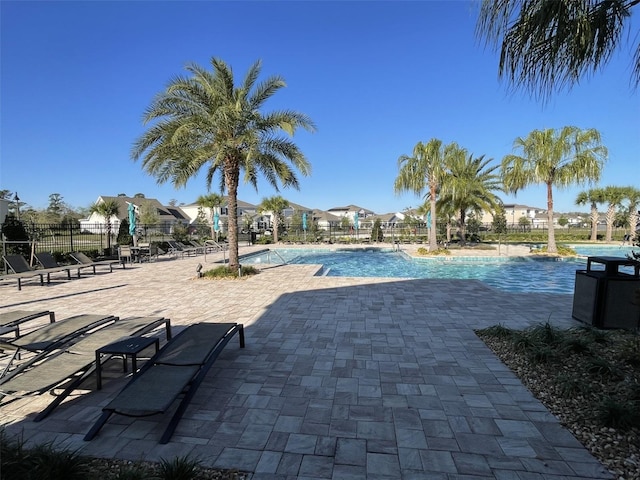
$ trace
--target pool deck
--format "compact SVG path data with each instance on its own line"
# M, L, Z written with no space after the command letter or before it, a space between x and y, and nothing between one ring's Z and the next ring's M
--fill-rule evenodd
M239 322L245 325L246 349L239 349L236 340L228 344L209 373L167 446L157 443L170 415L133 419L114 415L91 443L82 440L101 412L101 408L125 383L117 361L98 392L92 379L40 423L31 420L52 398L47 394L0 405L0 423L8 432L19 434L30 444L51 442L95 456L133 460L169 458L190 453L206 465L252 472L251 479L559 479L612 478L602 466L485 346L472 330L501 323L516 329L547 321L565 328L579 324L571 318L572 295L506 293L472 280L314 277L319 265L290 265L266 267L259 275L236 281L195 280L196 265L212 267L222 254L175 259L165 259L67 281L65 275L53 276L51 285L43 287L33 280L18 291L15 282L0 285L0 311L46 309L54 311L58 320L81 313L113 314L121 317L159 315L170 318L175 329L197 322ZM241 255L265 247L241 247ZM409 253L421 245L401 245ZM509 255L519 254L511 245Z

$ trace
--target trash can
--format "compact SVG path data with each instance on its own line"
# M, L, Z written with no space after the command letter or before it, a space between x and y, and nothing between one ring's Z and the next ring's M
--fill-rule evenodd
M250 245L255 245L257 236L257 233L254 231L250 231Z
M578 320L598 328L611 328L634 329L639 326L640 318L640 306L632 303L635 297L635 291L640 288L640 265L636 262L623 257L587 257L587 270L576 270L572 317ZM632 273L620 271L620 267L632 267Z

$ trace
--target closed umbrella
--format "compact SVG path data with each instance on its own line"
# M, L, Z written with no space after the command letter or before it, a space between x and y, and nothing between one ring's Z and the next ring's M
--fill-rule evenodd
M307 213L303 213L302 218L302 227L305 232L307 229Z
M132 203L128 203L128 208L129 228L129 232L132 237L133 237L133 242L135 246L136 242L136 220L135 205Z
M218 233L220 229L219 222L219 215L216 211L214 214L214 230L216 234L216 242L218 238Z
M354 226L355 230L358 230L359 228L359 216L358 212L355 212L354 215Z

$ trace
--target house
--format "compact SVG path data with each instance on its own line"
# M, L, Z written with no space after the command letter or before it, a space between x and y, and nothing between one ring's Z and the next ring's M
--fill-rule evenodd
M257 206L237 199L237 212L238 224L240 228L257 228ZM196 203L191 204L180 206L181 210L185 213L188 218L188 223L193 225L197 220L201 211L208 223L210 223L214 213L210 207L202 207ZM221 232L225 232L228 227L228 197L225 197L219 209L219 227Z
M508 225L518 225L520 218L525 217L533 224L535 219L540 217L542 214L546 215L546 210L541 208L518 204L504 204L503 207L504 208L506 221ZM494 219L493 212L484 211L477 217L482 223L487 224L493 223Z
M166 207L160 203L157 199L138 197L118 196L99 196L94 204L104 203L108 201L115 201L118 205L118 214L112 216L109 220L112 232L117 233L120 227L121 221L128 218L128 204L132 203L138 207L143 209L148 209L156 217L154 221L154 228L163 233L170 233L175 224L188 224L188 217L180 207ZM86 219L80 220L81 230L93 233L101 233L104 229L107 223L104 217L94 212ZM139 220L141 225L145 222L143 218Z

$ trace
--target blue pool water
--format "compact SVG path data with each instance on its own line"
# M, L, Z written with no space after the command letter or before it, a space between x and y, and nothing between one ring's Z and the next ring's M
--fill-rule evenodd
M586 268L586 258L576 258L555 260L532 257L475 257L469 258L457 257L413 259L402 253L383 249L349 249L339 250L276 249L263 254L241 259L243 264L287 263L300 264L320 264L324 266L323 273L329 276L414 278L479 279L493 287L512 292L540 292L573 294L576 270ZM588 256L625 256L632 248L607 247L577 247L578 254Z

